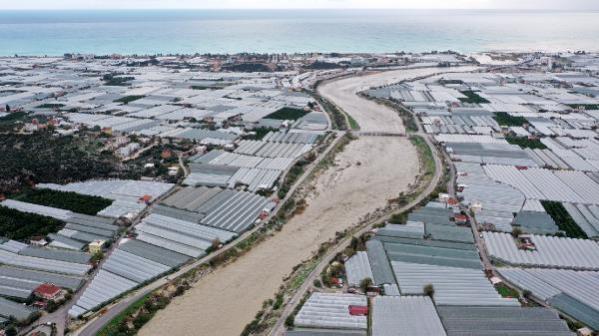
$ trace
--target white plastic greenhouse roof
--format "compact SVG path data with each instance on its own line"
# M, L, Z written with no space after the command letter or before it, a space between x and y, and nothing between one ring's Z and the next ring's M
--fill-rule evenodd
M369 279L373 280L373 276L368 258L367 253L363 251L359 251L353 256L345 262L345 267L349 286L359 286L362 280L369 278Z
M138 283L112 273L105 270L101 269L94 278L78 300L76 304L69 312L71 316L75 317L81 314L82 311L86 312L95 308L106 302L135 287Z
M69 262L21 255L10 252L4 250L0 250L0 263L2 264L19 267L56 273L82 276L87 273L91 267L90 265Z
M295 319L295 325L299 327L322 328L356 329L361 330L367 329L367 316L353 316L349 314L349 305L368 306L366 297L350 294L326 293L321 293L317 292L312 294L300 310Z
M441 305L476 305L515 306L519 305L518 301L514 299L506 299L501 297L487 278L482 270L410 263L400 262L393 261L392 264L400 289L401 295L423 295L425 285L432 284L435 292L434 297L436 304Z
M483 237L485 241L489 255L496 259L509 264L516 265L538 267L549 267L582 270L599 270L599 243L591 240L566 238L546 236L531 235L531 239L536 247L536 251L530 251L519 249L514 239L511 235L506 233L484 232Z
M419 296L388 297L378 296L373 299L372 306L372 336L442 336L446 335L445 331L434 305L429 297Z

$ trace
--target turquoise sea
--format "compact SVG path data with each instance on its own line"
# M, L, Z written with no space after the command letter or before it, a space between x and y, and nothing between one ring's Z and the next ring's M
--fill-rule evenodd
M106 54L144 54L268 52L376 52L454 50L467 53L471 52L493 50L599 50L599 12L516 11L470 10L214 10L155 10L151 11L0 11L0 55L61 55L67 52Z

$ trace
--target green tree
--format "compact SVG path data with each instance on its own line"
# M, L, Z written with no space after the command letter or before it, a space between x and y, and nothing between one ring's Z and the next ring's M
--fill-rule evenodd
M423 287L423 291L424 295L428 296L432 299L434 298L435 290L433 285L432 284L428 284Z
M104 257L104 253L101 251L95 252L91 259L92 261L97 262L101 261Z
M515 238L519 237L523 232L520 228L516 227L514 227L512 231L512 236Z
M9 325L5 330L5 335L8 336L17 336L18 334L18 332L14 325Z
M46 308L47 311L51 313L55 311L58 307L57 303L53 300L49 300L47 303Z
M373 280L370 278L364 278L360 283L360 287L363 292L366 292L373 284Z
M295 319L294 315L290 315L286 318L285 322L285 326L289 328L295 327L294 326L294 319Z

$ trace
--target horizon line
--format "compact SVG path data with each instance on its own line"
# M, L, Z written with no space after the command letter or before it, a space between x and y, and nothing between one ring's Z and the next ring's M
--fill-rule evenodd
M404 8L400 7L354 7L350 8L334 7L305 7L275 8L271 7L257 8L245 8L241 7L237 8L189 7L171 7L159 8L154 8L10 8L6 9L0 8L0 11L83 11L120 11L124 10L128 11L139 10L155 11L166 10L198 10L215 11L220 10L243 11L276 10L345 10L349 11L362 10L421 10L425 11L448 10L468 10L511 11L515 10L534 11L546 11L569 12L588 12L599 11L599 8L595 9L579 9L549 8L460 8L420 8L408 7Z

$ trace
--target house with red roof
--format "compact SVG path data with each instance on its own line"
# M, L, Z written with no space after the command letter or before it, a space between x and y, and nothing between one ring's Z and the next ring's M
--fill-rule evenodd
M61 288L55 285L46 283L39 286L34 290L34 294L38 297L47 300L54 300L59 297L62 291Z

